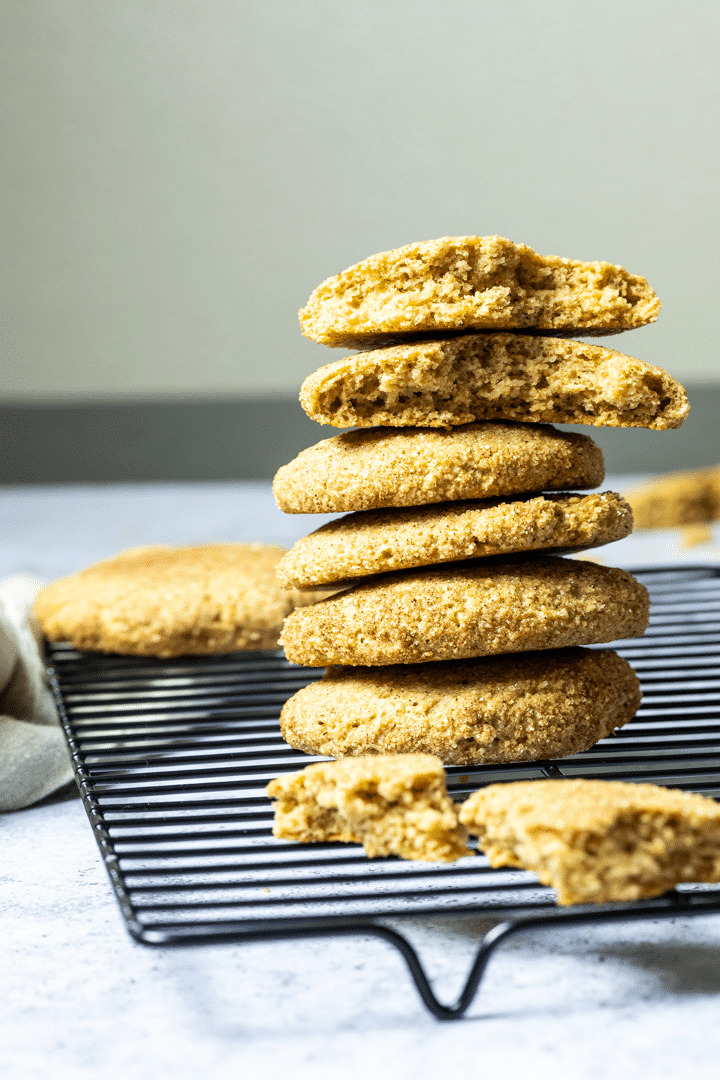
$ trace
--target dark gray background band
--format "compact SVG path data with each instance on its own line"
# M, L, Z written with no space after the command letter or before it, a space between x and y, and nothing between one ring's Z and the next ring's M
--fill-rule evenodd
M7 484L62 482L89 482L266 479L304 447L338 432L307 419L294 395L242 397L230 400L157 400L129 403L0 406L0 482ZM608 473L660 472L718 463L720 459L720 384L688 386L692 414L680 430L663 432L629 429L578 427L572 429L590 435L603 449Z

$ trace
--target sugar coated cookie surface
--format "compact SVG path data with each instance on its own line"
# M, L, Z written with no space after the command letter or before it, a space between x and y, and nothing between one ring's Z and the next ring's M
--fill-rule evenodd
M272 486L277 505L287 513L341 512L392 507L413 506L446 501L551 490L595 487L603 481L604 467L601 451L587 436L558 431L549 425L509 423L478 423L447 430L374 428L336 435L307 448L277 472Z
M376 668L331 667L321 680L303 688L286 702L281 714L281 732L290 745L305 752L339 758L374 753L434 753L447 765L474 765L552 759L584 751L633 718L641 700L638 680L629 663L612 651L575 648L509 656Z
M636 527L640 529L676 527L720 520L720 465L715 467L677 472L662 476L628 493L627 498L633 509Z
M625 500L611 492L584 495L570 494L542 495L514 501L490 500L436 504L425 507L358 512L328 523L297 542L278 564L278 578L285 587L307 588L328 583L341 584L373 574L460 560L534 550L596 547L625 537L632 530L632 514Z
M276 648L283 619L293 608L297 601L277 584L275 568L285 549L274 545L252 544L217 544L191 547L146 547L130 550L46 586L37 596L35 611L45 636L51 640L67 640L80 649L158 656Z
M460 819L474 834L492 866L524 867L535 872L542 882L556 889L560 905L629 901L662 894L682 882L720 882L720 804L699 795L652 785L577 779L534 781L491 785L473 794L460 808Z
M430 334L438 331L498 329L535 329L576 336L613 333L656 321L661 303L645 279L608 262L586 262L538 254L530 248L498 236L443 237L376 254L325 281L315 289L299 316L302 333L316 341L333 346L363 346L387 335Z
M648 591L626 571L575 560L546 556L501 559L493 563L468 563L389 574L374 579L287 616L280 640L290 661L305 665L383 665L425 662L598 643L641 635L647 627L649 604Z
M273 832L276 837L308 843L337 841L363 844L369 857L395 854L406 859L450 862L474 853L467 846L467 833L458 821L456 807L447 794L444 770L438 758L422 754L360 757L347 761L312 764L300 771L276 779L267 786L267 794L275 803L275 819Z
M311 419L338 427L397 426L445 427L483 420L506 420L646 428L661 430L680 427L690 409L684 388L662 369L600 346L570 340L517 334L494 333L425 341L359 353L321 368L306 378L300 393L300 403Z

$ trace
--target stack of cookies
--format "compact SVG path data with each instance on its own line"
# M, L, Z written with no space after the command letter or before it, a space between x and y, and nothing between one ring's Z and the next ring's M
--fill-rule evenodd
M605 472L600 450L589 437L555 430L552 422L665 429L680 426L689 409L684 391L666 372L606 348L567 338L620 332L655 320L661 304L645 280L611 264L547 257L498 237L443 238L376 255L319 285L300 315L304 333L318 342L363 350L311 374L300 391L303 408L317 422L357 429L322 441L279 470L273 483L277 504L288 513L348 513L298 542L278 566L283 587L342 589L336 595L288 615L281 640L290 661L329 669L323 678L289 699L280 718L284 736L294 748L339 758L367 754L430 753L455 766L545 759L584 751L633 717L641 698L635 673L615 652L582 647L642 634L648 622L648 592L625 571L561 556L623 538L633 527L629 505L615 493L580 494L601 484Z

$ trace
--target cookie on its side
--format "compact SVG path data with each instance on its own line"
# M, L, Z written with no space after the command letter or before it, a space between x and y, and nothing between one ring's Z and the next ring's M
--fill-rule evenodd
M577 648L500 657L375 668L330 668L321 680L304 687L284 704L280 720L283 737L292 747L310 753L341 758L367 754L428 753L436 755L447 765L477 765L552 759L582 752L628 722L638 709L641 698L638 679L629 663L612 651Z
M276 473L272 487L278 508L288 513L328 513L406 506L551 490L597 487L605 477L601 449L587 436L557 431L549 425L490 422L466 425L449 430L373 428L336 435L306 449Z
M635 900L660 895L682 882L720 882L720 804L702 796L648 784L568 779L495 784L473 793L460 809L460 820L475 834L491 865L521 867L534 871L543 883L557 889L559 904L585 904Z
M300 394L301 405L312 420L337 427L404 426L448 427L487 419L660 429L679 428L690 410L684 388L662 369L606 348L572 340L497 332L426 341L359 353L320 368L304 381Z
M164 657L252 649L276 649L283 619L300 600L282 589L276 579L275 567L286 549L274 545L229 543L184 547L151 546L129 550L47 586L38 593L34 610L46 638L53 641L65 640L83 650ZM304 603L317 598L309 593Z
M298 541L277 565L278 580L286 587L308 588L326 584L345 584L369 575L467 559L538 550L581 549L603 545L627 536L632 530L632 514L626 502L613 492L579 495L568 493L538 496L514 501L493 500L437 504L426 507L359 512L329 523Z
M267 795L275 801L274 837L307 843L337 841L362 844L370 857L394 854L406 859L451 862L474 852L467 847L467 832L458 822L456 808L447 794L444 770L439 760L429 755L410 754L363 757L337 762L311 764L303 770L273 780L267 787Z
M443 237L376 254L325 281L314 290L300 316L301 331L314 341L333 346L365 346L390 335L431 335L438 331L538 329L569 337L614 333L655 321L662 305L644 278L606 262L585 262L553 256L541 256L529 247L498 236Z
M720 520L720 465L713 467L671 473L651 481L629 492L627 498L632 507L635 520L635 527L639 529L666 528L710 522Z
M649 604L648 591L626 571L577 560L540 556L399 572L376 578L287 616L280 639L289 660L308 666L407 664L598 643L641 635L647 627Z

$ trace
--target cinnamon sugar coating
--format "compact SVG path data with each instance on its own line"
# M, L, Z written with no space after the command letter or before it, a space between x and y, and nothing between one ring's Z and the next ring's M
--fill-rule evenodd
M278 508L289 513L341 512L405 506L551 490L595 487L603 481L604 467L601 451L588 436L558 431L548 425L509 423L478 423L447 430L374 428L335 435L306 449L276 473L272 487Z
M34 610L45 635L50 641L67 640L79 649L160 657L251 649L276 649L283 619L297 603L311 603L317 596L288 593L277 584L275 568L285 549L274 545L229 543L184 547L151 546L129 550L40 589Z
M298 541L277 565L278 579L284 587L309 588L321 585L344 585L369 575L434 564L534 550L582 549L609 543L627 536L632 528L632 514L626 502L613 492L582 495L568 493L544 495L515 500L490 500L436 504L425 507L358 512L330 522Z
M629 663L612 651L576 648L508 656L376 668L331 667L321 679L303 688L286 702L281 714L281 731L288 744L304 752L340 758L375 753L432 753L448 765L475 765L552 759L584 751L632 719L640 703L639 682Z
M463 563L383 575L287 616L280 640L290 661L309 666L346 665L368 666L425 662L598 643L642 635L648 624L648 591L625 570L600 566L590 562L546 556L499 559L491 563Z

